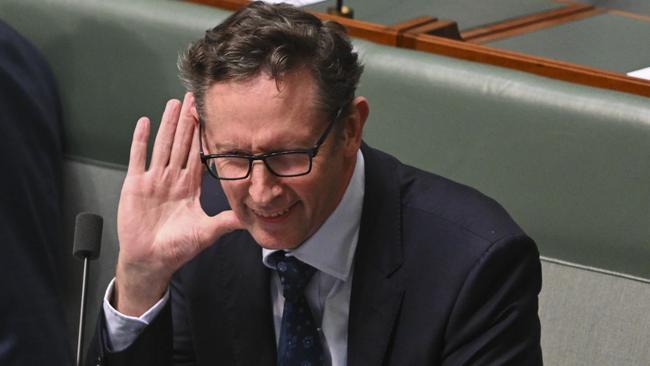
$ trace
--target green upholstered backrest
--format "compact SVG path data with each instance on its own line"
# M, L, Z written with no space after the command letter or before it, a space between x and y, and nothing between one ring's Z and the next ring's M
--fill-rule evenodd
M650 99L547 79L515 71L354 40L367 67L358 92L370 99L371 113L365 128L366 142L399 156L403 161L474 186L501 202L537 242L543 255L596 268L650 278L650 163ZM206 7L173 1L3 0L0 4L0 17L31 39L43 51L55 71L63 99L66 135L65 212L67 243L71 243L74 214L85 209L103 214L106 220L102 258L91 271L90 313L95 314L106 283L112 277L117 248L115 215L133 124L140 115L149 115L156 122L168 97L181 97L183 90L177 79L175 66L178 53L207 29L223 20L230 13ZM615 304L604 297L624 296L647 298L647 283L550 261L544 261L545 282L540 301L545 355L548 364L572 364L595 353L603 333L567 333L568 328L588 329L590 324L578 324L555 314L577 313L584 304L596 303L613 316L593 319L596 327L637 338L643 331L644 313L637 307L607 309ZM71 333L76 323L80 265L70 257L66 296ZM575 339L582 348L564 354L555 340L562 336ZM650 348L646 338L632 348L619 351L642 360L641 350ZM596 297L582 291L609 283L603 295ZM605 363L617 361L620 353L593 359ZM616 287L631 280L640 286Z

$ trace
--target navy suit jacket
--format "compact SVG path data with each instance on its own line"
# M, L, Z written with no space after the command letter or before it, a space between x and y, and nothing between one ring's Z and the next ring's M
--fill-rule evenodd
M537 312L541 278L539 255L535 244L513 221L500 205L475 190L440 177L402 164L393 157L364 145L362 149L366 166L365 194L359 241L355 259L349 319L348 366L388 365L541 365L540 326ZM131 347L121 353L109 353L97 341L93 359L108 365L275 365L276 353L270 294L270 272L261 262L261 249L246 231L238 231L225 236L179 271L172 284L172 301ZM215 213L228 206L216 180L205 180L204 199L206 212ZM98 337L103 338L102 323Z
M62 262L61 219L61 191L62 137L61 110L55 83L49 68L41 54L25 39L0 20L0 152L0 170L3 174L0 184L2 199L0 213L0 365L71 365L72 353L59 292L61 275L58 265Z

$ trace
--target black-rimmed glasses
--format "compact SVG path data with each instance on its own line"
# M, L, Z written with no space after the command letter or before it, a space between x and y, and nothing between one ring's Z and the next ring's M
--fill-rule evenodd
M204 154L201 140L203 123L200 124L200 134L199 138L200 146L200 157L202 162L214 178L221 180L238 180L247 178L251 173L253 162L257 160L261 160L271 173L280 177L293 177L305 175L310 173L312 168L312 159L317 155L319 150L342 113L343 106L338 111L312 149L299 149L282 151L253 155L231 154Z

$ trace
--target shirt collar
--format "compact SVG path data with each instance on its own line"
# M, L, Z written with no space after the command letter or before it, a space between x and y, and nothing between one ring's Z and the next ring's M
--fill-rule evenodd
M349 278L355 251L358 239L365 185L365 172L363 155L359 149L353 174L342 198L337 207L316 232L301 245L297 248L287 252L320 271L335 277L340 280L345 281ZM268 267L274 269L274 265L270 261L269 256L278 250L262 249L263 263Z

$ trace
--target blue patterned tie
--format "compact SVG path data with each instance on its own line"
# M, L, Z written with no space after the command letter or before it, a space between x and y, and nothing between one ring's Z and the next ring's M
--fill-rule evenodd
M316 270L310 266L293 257L286 257L283 252L277 252L272 255L276 262L276 269L281 279L285 301L278 348L278 366L316 366L324 364L324 355L319 333L311 311L303 291Z

